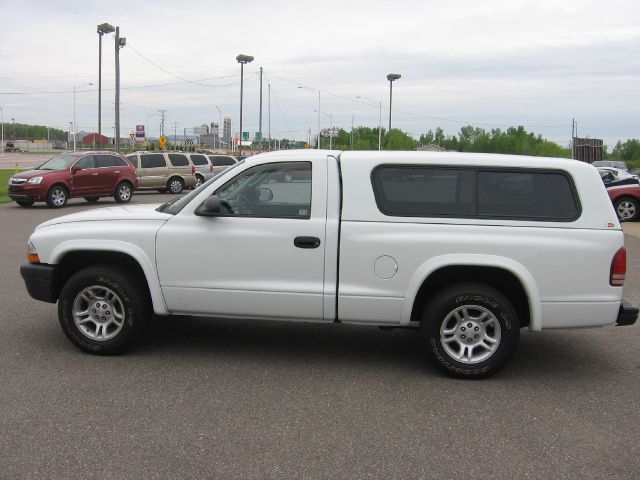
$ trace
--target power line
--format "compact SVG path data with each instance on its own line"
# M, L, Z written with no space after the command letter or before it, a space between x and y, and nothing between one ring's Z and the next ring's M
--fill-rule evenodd
M416 117L448 122L452 123L472 125L476 126L495 127L509 127L514 126L511 124L495 124L484 122L462 120L443 117L432 116L414 112L410 112L396 108L393 111ZM379 108L379 105L359 100L359 99L347 97L306 85L275 75L271 74L271 76L296 86L320 92L324 95L327 95L354 103L359 103ZM539 125L525 124L524 127L535 128L567 128L571 124L543 125ZM383 109L388 111L388 108L383 106Z

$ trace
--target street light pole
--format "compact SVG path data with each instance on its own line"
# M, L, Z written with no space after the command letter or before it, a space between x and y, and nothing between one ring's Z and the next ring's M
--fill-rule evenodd
M1 132L0 149L0 153L4 152L5 145L4 144L4 113L2 107L0 107L0 111L1 117L0 116L1 126Z
M115 134L114 132L115 140L115 149L118 154L120 151L120 75L119 54L119 50L126 45L126 38L120 38L119 26L115 26L115 31Z
M97 26L97 32L99 36L99 61L98 100L98 138L101 139L101 68L102 46L102 39L103 35L114 32L115 28L111 25L107 23L104 23ZM95 134L94 139L95 141Z
M392 106L392 89L393 81L397 80L401 78L401 76L402 75L398 74L391 73L387 75L387 79L388 79L390 84L389 111L389 126L388 133L392 132L391 131Z
M76 119L76 89L80 87L94 85L91 83L87 83L79 86L74 86L73 89L73 136L74 134L73 141L73 150L76 151L76 138L77 134Z
M241 64L241 79L240 102L240 129L238 151L238 156L241 156L241 151L243 131L242 125L243 119L242 117L243 113L243 70L244 64L252 62L255 57L242 54L239 54L236 58L237 62Z

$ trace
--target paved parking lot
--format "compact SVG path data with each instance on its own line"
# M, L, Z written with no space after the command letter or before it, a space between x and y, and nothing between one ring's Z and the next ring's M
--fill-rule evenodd
M339 325L305 325L270 322L177 318L155 320L141 345L126 356L102 358L84 354L72 347L57 324L56 306L29 299L18 272L28 235L36 224L55 216L94 207L74 199L63 212L39 206L26 210L11 204L1 205L0 302L0 478L243 478L443 478L636 479L640 477L640 427L638 408L640 393L640 326L523 334L520 347L511 365L496 377L482 382L445 379L422 359L415 332ZM628 266L626 298L640 303L640 238L627 234ZM135 195L133 203L166 201L170 196L144 193ZM625 227L640 236L640 223ZM218 255L199 246L199 254Z

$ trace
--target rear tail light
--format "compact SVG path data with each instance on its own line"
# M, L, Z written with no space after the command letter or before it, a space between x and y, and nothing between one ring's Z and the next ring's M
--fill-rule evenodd
M610 275L610 285L618 287L623 286L626 276L626 249L623 247L618 250L613 259L611 264Z
M196 169L194 165L192 165L192 174L194 174L195 176Z
M214 169L213 171L213 164L211 164L209 165L210 169L210 173L213 173Z

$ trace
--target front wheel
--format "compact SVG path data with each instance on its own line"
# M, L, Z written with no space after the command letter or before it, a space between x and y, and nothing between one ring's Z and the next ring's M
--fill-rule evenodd
M54 185L49 191L47 195L47 205L52 208L61 208L65 206L67 202L67 192L65 188L60 185Z
M127 182L122 182L117 185L114 195L114 198L117 203L127 203L131 200L132 194L132 190L131 185Z
M421 341L431 362L448 375L460 378L485 378L497 372L507 364L515 351L519 340L519 321L513 306L499 291L487 285L476 283L461 283L444 289L430 301L424 311L421 322L420 333Z
M68 339L78 348L86 352L103 355L119 354L129 348L139 340L148 322L150 311L148 293L141 283L124 269L105 265L97 265L77 272L68 280L61 291L58 306L59 322Z
M200 175L196 175L196 182L193 188L195 189L196 188L200 187L204 182L204 177L203 177Z
M618 216L620 220L625 221L633 221L637 219L640 215L640 204L636 198L630 197L623 197L616 200L615 205L615 209Z

